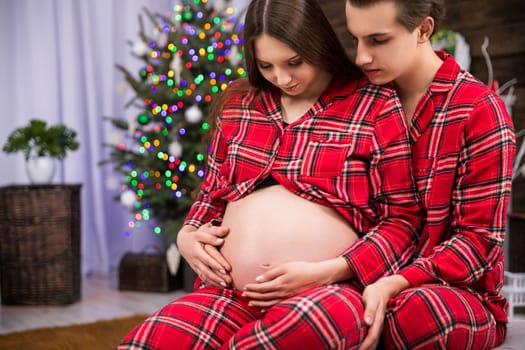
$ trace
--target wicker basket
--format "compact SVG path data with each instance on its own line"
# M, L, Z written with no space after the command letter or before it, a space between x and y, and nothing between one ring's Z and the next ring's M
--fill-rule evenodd
M10 186L0 188L0 276L2 305L50 305L69 304L79 300L81 292L80 261L80 185L32 185L28 186Z
M174 276L170 274L166 258L166 253L156 247L148 246L141 252L128 252L124 254L119 263L119 289L122 290L148 292L169 292L181 287L182 282L180 273Z

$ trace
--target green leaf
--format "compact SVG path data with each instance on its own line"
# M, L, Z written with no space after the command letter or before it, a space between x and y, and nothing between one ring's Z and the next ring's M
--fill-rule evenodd
M73 151L78 149L80 145L76 138L76 132L62 124L56 125L48 128L46 121L33 118L27 126L15 129L9 136L2 149L6 153L10 153L23 152L27 161L32 155L43 156L48 156L59 159L64 159L68 150Z

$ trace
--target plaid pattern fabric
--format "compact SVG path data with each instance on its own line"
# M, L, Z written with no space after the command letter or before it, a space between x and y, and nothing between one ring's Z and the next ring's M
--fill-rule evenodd
M118 346L117 350L157 350L180 349L202 350L233 349L310 349L314 350L355 348L365 336L366 328L362 319L363 312L360 292L348 284L339 284L312 288L282 302L263 313L258 309L248 306L248 300L237 291L212 287L205 287L180 298L161 309L135 328Z
M490 349L500 344L504 338L505 332L505 325L497 323L492 315L480 299L469 291L457 288L442 286L436 286L428 287L424 286L406 290L397 297L390 301L385 323L385 329L383 341L385 350L396 349L416 350L425 349L468 349L477 350Z
M512 165L515 148L515 142L512 122L506 111L503 101L491 90L468 73L461 70L451 56L439 53L445 60L429 89L418 106L411 129L414 174L427 214L415 262L399 272L415 287L410 294L401 294L394 302L403 304L403 309L393 308L385 331L398 349L415 349L420 348L444 349L448 338L459 332L464 335L462 341L450 343L450 348L483 349L502 342L505 332L500 329L494 333L494 322L500 322L499 327L505 328L507 303L500 291L504 281L502 246L505 234L507 208L510 194ZM448 287L434 290L416 288L424 284L440 284ZM405 322L407 315L418 320L412 324Z
M217 129L209 151L207 175L202 184L200 193L184 223L198 226L215 219L221 221L226 204L250 193L258 183L271 174L277 181L293 193L312 201L334 208L345 218L364 239L352 246L343 254L356 272L358 280L363 284L371 283L385 274L397 271L415 252L420 219L420 205L411 173L410 147L406 122L394 89L371 85L365 79L344 86L333 84L303 117L283 128L279 91L240 94L229 100L217 122Z

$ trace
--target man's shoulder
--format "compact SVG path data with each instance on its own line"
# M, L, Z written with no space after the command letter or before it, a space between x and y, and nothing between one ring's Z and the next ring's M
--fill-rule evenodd
M494 97L499 98L497 92L493 90L487 85L467 71L461 71L458 75L451 95L454 101L462 103L471 102L469 103L475 104L489 97Z

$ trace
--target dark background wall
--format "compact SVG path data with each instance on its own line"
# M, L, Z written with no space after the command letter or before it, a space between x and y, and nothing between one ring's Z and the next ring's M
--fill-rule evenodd
M511 110L516 131L525 129L525 2L521 0L446 0L447 14L446 19L442 25L462 34L469 45L472 60L470 70L473 74L481 80L487 83L488 73L487 66L481 52L481 46L486 35L489 40L488 50L493 65L494 77L500 85L515 77L518 81L515 87L516 101ZM346 30L346 22L344 10L344 0L318 0L322 7L351 56L353 52L353 45ZM525 213L525 177L519 177L513 183L513 210ZM523 141L522 137L518 142L518 147Z

